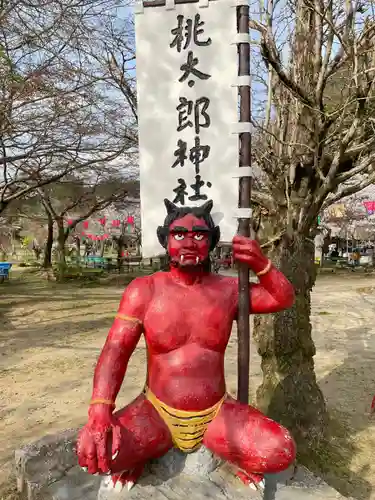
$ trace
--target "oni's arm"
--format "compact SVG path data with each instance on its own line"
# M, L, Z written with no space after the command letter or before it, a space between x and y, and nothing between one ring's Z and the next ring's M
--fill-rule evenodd
M126 371L129 360L136 347L142 333L144 316L151 292L149 278L137 278L130 283L126 289L121 300L118 311L112 326L109 332L104 346L97 363L94 376L92 400L105 400L114 402L122 384Z
M250 284L250 312L254 314L260 314L275 313L290 308L294 303L295 297L294 288L287 278L277 269L270 264L270 269L266 274L259 276L259 284Z

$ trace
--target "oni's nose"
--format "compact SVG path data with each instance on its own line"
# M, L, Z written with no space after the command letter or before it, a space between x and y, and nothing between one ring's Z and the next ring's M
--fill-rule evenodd
M192 236L188 236L185 240L185 246L189 248L194 248L196 245L196 243L193 237Z

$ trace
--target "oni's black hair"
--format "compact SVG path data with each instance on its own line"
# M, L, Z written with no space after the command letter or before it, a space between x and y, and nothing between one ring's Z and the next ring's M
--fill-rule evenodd
M164 225L157 228L157 236L160 243L164 248L167 248L167 243L170 225L176 220L183 218L186 214L191 214L196 217L204 220L209 229L210 251L212 251L216 246L220 239L220 229L214 222L210 213L213 206L213 201L209 200L200 207L179 207L165 198L164 203L167 211L167 215L164 221Z

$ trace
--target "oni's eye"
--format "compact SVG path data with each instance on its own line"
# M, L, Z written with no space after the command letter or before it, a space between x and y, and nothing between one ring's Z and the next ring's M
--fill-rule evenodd
M184 234L180 233L177 233L173 235L174 239L178 241L180 241L184 239Z
M204 236L203 234L196 234L195 236L194 234L194 239L198 241L199 241L203 240Z

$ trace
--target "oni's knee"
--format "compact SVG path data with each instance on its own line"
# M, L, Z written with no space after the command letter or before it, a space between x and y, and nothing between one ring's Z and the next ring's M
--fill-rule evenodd
M274 454L271 467L273 470L269 472L279 472L284 470L288 468L294 461L296 457L296 445L294 440L289 431L285 428L280 426L279 431L277 438L277 443L275 447Z

